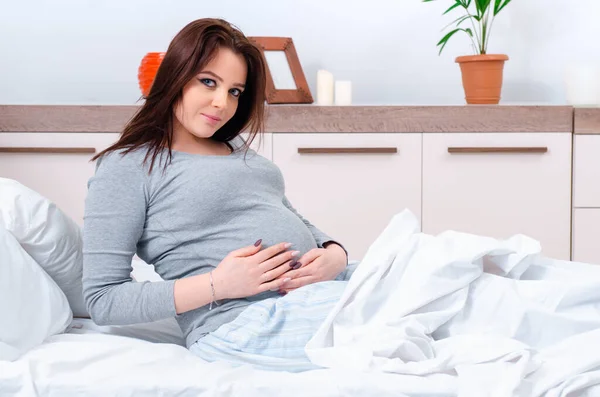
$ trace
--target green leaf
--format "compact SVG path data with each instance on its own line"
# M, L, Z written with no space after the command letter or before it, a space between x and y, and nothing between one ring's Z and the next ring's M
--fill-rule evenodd
M450 26L456 23L456 25L457 27L461 25L464 21L472 17L471 15L466 15L462 16L453 21L444 27L442 30L444 30Z
M476 7L478 16L481 18L485 15L485 13L489 7L491 2L491 0L475 0Z
M511 0L495 0L494 11L494 16L495 16L505 7L509 4Z
M461 31L465 32L471 36L472 38L473 34L470 28L465 29L461 28L458 28L451 31L444 36L437 44L437 46L441 46L440 51L439 49L439 54L441 54L449 39L453 36L458 32Z
M443 13L442 15L445 15L458 7L464 6L459 2L458 1L454 4Z

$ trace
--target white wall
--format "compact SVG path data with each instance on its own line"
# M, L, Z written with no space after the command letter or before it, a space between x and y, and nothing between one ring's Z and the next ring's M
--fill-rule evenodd
M196 0L2 0L0 7L0 104L134 104L140 96L137 84L137 67L145 52L165 50L172 36L191 20L202 17L222 17L238 25L247 35L288 36L293 38L312 92L316 95L316 71L320 68L328 69L339 79L352 79L354 104L464 104L459 69L453 58L470 50L466 37L460 37L449 44L442 56L438 56L435 44L441 37L441 29L452 19L440 16L453 0L423 3L419 0L222 0L218 1ZM569 62L593 61L600 70L600 0L514 0L495 22L489 52L506 52L512 59L506 64L503 103L565 104L562 73Z

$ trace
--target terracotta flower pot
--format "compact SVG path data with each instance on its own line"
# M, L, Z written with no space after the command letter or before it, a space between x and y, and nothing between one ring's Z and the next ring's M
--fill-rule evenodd
M485 54L481 55L461 56L455 59L460 66L462 75L462 81L466 100L468 104L499 104L503 82L503 75L504 63L510 58L506 55L500 54Z
M164 57L165 53L163 52L148 52L143 58L138 69L138 79L139 87L143 95L143 96L147 96L149 92L153 82L158 69Z

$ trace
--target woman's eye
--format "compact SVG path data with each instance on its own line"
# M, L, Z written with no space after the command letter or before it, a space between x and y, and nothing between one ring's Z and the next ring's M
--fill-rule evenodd
M233 96L235 97L239 97L241 95L242 91L238 89L233 89L230 91Z
M215 85L215 81L211 79L206 78L202 78L200 79L199 79L203 84L209 87L214 87Z

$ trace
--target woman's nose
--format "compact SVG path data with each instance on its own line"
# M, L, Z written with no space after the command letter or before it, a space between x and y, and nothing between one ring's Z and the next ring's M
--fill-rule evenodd
M227 92L224 92L220 90L214 93L213 101L212 102L213 106L219 108L223 108L226 106L227 102Z

